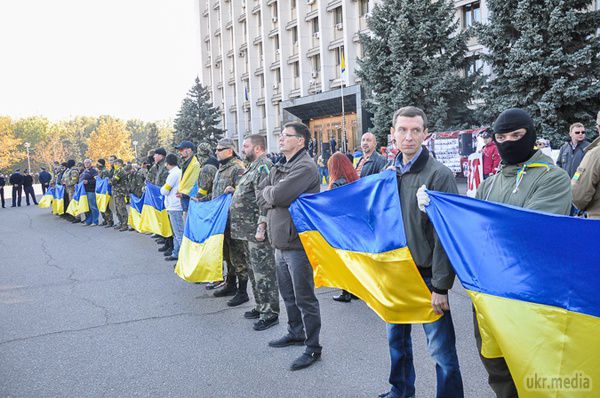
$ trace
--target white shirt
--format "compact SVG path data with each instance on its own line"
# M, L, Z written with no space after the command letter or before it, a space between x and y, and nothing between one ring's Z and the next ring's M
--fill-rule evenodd
M182 176L181 169L176 166L170 170L167 178L165 184L160 190L161 193L164 197L164 201L165 207L167 211L183 211L181 204L180 198L176 197L178 191L178 187Z

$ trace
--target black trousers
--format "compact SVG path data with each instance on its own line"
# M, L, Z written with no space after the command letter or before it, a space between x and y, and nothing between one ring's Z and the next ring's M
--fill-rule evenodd
M22 185L13 185L12 192L12 206L15 207L16 205L21 206L21 199L23 187Z
M26 203L28 205L30 205L30 201L29 199L31 196L33 203L37 205L37 203L35 195L33 186L26 186L24 187Z
M4 186L0 186L0 193L1 205L3 209L5 206L4 188Z
M46 192L49 186L49 183L43 183L41 184L42 190L42 194L43 196Z

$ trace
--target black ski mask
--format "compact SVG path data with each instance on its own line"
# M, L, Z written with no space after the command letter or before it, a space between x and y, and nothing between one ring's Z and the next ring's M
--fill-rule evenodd
M494 122L493 129L494 134L493 138L503 162L509 165L513 165L525 162L532 157L535 152L534 148L536 140L536 135L533 121L529 114L523 110L518 108L514 108L503 111ZM502 143L496 142L495 133L507 133L522 129L523 127L527 132L522 138L517 141L506 141Z

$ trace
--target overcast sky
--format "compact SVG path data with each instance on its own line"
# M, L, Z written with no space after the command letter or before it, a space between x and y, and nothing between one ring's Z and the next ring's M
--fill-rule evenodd
M16 118L33 115L40 115L56 120L78 115L94 116L108 114L125 119L136 118L149 121L174 117L186 92L192 85L199 69L197 26L198 20L192 0L0 0L0 115L8 115Z

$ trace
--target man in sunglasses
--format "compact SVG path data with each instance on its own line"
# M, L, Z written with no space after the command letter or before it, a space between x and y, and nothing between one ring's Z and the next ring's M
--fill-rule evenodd
M566 143L560 148L560 152L556 164L567 172L570 178L572 178L580 164L585 154L585 150L590 144L590 142L586 140L586 133L585 126L581 123L578 122L571 125L569 134L570 138L570 141Z
M600 219L600 190L599 186L600 182L600 137L594 140L585 150L586 153L581 163L573 176L571 181L573 192L573 202L576 207L582 211L586 211L589 218ZM597 113L596 127L600 134L600 112Z

